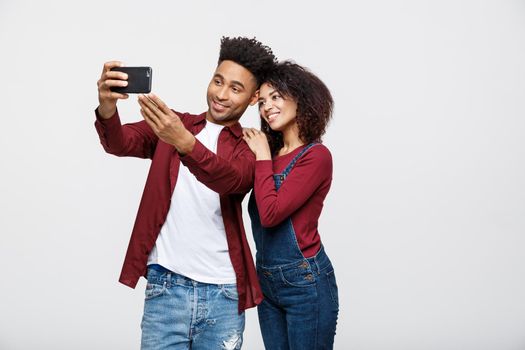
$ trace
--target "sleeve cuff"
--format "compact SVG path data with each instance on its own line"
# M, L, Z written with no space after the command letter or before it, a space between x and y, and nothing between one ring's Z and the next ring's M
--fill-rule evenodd
M199 140L195 138L195 143L192 151L189 153L185 155L181 155L180 158L183 163L183 164L187 165L188 164L197 164L201 162L206 156L206 153L210 151L199 141Z
M105 119L100 116L98 109L98 107L95 109L96 121L105 126L118 125L120 126L120 118L118 112L118 108L115 112L109 119Z

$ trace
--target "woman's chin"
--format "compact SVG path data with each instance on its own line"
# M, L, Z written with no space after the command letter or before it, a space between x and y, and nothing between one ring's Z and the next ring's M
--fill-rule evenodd
M282 126L276 123L271 123L273 124L269 124L270 129L273 131L280 131L278 132L282 131Z

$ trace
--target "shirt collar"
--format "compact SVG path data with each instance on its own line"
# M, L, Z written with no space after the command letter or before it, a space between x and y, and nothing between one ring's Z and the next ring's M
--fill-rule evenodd
M236 123L230 126L225 126L224 129L229 130L236 138L240 138L242 135L242 127L240 123L236 121ZM195 117L197 118L194 118L193 124L196 125L207 122L206 117L206 112L205 112Z

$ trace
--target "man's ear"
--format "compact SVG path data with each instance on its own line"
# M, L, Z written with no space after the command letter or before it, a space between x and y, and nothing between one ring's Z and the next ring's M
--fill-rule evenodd
M254 94L250 100L250 103L248 103L252 106L256 104L258 100L259 96L259 90L260 89L256 90Z

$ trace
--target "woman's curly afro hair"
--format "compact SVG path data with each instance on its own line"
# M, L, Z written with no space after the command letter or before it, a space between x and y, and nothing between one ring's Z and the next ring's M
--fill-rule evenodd
M267 74L272 68L276 62L276 59L271 49L255 39L256 38L236 37L232 38L228 37L221 37L221 43L218 64L225 60L230 60L242 66L251 72L255 76L258 88L264 80Z
M292 98L297 104L297 109L296 118L298 126L300 140L306 144L313 142L321 142L321 136L324 135L327 126L332 116L333 106L333 99L329 90L326 86L320 79L307 69L291 61L285 61L276 64L263 82L270 85L280 93L285 98ZM272 130L266 121L261 118L261 129L267 136L271 151L275 155L283 146L283 137L281 132Z

